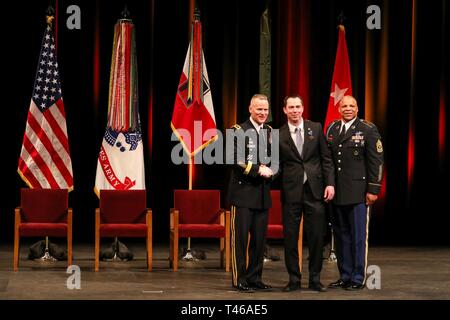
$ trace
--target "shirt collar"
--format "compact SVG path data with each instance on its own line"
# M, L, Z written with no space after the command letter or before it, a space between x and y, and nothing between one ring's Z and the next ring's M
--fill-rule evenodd
M304 126L304 123L303 118L298 126L294 126L294 125L288 122L288 125L290 132L295 132L296 128L299 128L303 130Z
M259 130L264 127L262 126L265 124L258 125L260 124L256 123L250 116L250 120L252 124L259 134Z
M356 118L356 117L350 121L346 123L344 123L341 119L341 124L346 126L346 131L348 131L352 124L355 122Z

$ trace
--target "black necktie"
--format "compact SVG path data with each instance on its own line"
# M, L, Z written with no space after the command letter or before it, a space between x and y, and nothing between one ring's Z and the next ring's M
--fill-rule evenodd
M340 138L343 138L345 136L346 132L346 127L344 123L342 126L341 134L340 132Z

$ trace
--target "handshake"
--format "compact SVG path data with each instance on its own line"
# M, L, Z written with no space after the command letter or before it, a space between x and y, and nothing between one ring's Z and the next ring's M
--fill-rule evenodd
M269 178L273 176L273 171L268 167L264 165L260 165L259 167L258 174L264 178Z

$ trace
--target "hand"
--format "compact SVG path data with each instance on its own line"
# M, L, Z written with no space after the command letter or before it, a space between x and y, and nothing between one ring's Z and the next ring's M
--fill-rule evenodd
M370 193L366 193L366 205L371 205L377 200L378 196Z
M324 195L324 201L326 202L330 201L334 198L335 192L334 186L328 186L325 188Z
M269 178L273 175L273 171L268 167L267 167L264 165L260 165L259 167L258 174L263 177L265 178Z

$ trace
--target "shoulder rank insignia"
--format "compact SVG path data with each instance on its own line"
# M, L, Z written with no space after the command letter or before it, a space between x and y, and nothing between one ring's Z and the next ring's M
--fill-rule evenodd
M271 131L273 129L270 125L266 124L266 125Z
M238 124L236 124L231 127L234 129L241 129L241 126Z
M383 148L382 143L380 139L378 139L376 143L376 148L378 153L382 153L383 152Z
M370 122L366 120L362 119L360 121L364 124L371 128L375 126Z

